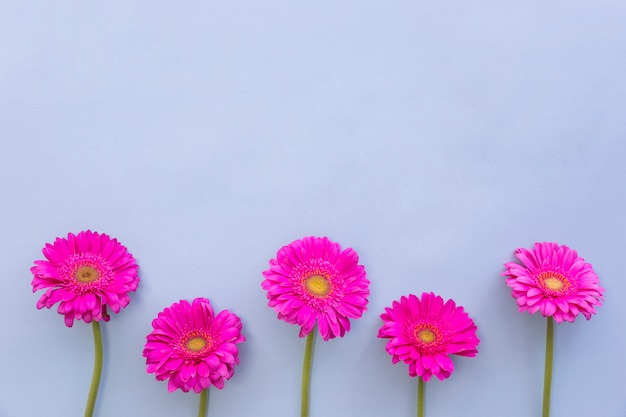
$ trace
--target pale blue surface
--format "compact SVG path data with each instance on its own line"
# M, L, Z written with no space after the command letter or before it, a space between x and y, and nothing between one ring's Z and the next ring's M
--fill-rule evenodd
M626 3L619 1L336 2L262 1L177 3L157 1L71 2L0 1L0 162L2 209L0 220L0 357L3 383L0 392L0 417L81 416L93 367L91 329L80 321L68 330L55 310L36 311L29 270L44 244L61 235L89 228L118 237L138 259L142 282L129 307L105 326L106 362L96 416L196 416L197 397L182 393L168 394L166 385L147 375L141 354L151 321L162 308L182 298L209 297L217 309L229 309L242 317L247 342L241 348L241 365L223 391L211 391L208 416L277 417L298 416L303 339L297 339L297 328L276 319L260 286L263 271L280 246L305 235L325 235L357 250L372 282L369 310L345 338L315 345L311 417L414 417L417 385L403 365L393 365L377 335L382 309L403 294L434 291L463 305L479 326L479 356L455 359L457 369L450 379L426 386L426 416L524 417L540 415L545 327L542 317L519 314L500 273L515 248L546 240L569 244L596 267L608 301L591 320L556 326L553 416L626 416L624 278L626 109Z

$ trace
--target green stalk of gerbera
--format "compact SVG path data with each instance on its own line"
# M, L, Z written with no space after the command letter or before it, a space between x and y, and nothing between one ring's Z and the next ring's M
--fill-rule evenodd
M420 377L422 376L418 377L418 391L417 412L417 416L420 417L424 417L424 381L422 377Z
M95 321L92 321L92 325L94 340L94 368L87 402L84 416L89 417L93 416L96 401L100 383L102 371L103 357L103 350L102 337L99 322Z
M551 388L552 382L553 356L554 330L554 325L552 317L548 317L547 320L546 345L545 365L544 372L544 387L543 398L542 417L549 417L550 413Z
M308 417L309 413L310 384L311 376L312 361L315 332L315 327L307 337L303 365L302 377L301 394L301 417Z
M198 417L204 417L207 415L208 407L208 388L206 388L200 392L200 400L198 413Z

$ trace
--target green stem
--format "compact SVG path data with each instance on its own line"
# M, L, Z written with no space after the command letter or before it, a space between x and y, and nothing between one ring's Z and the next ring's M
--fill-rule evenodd
M554 339L554 322L552 317L548 317L547 320L546 343L545 368L544 373L544 384L542 417L550 417L550 403L551 395L552 375L553 361Z
M417 413L417 417L424 417L424 381L420 375L418 378L418 396Z
M92 320L92 327L94 339L95 356L94 357L94 367L91 384L84 415L86 417L92 417L94 410L99 387L102 372L103 354L102 336L99 322L95 320Z
M303 364L301 398L301 417L308 417L309 413L309 406L310 384L314 339L316 331L316 326L315 326L308 335L306 340L306 344Z
M200 402L198 414L198 417L206 417L208 408L208 388L203 390L202 390L200 394Z

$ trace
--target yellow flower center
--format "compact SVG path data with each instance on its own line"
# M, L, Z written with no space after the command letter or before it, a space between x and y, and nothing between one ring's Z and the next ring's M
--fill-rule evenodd
M559 278L552 276L547 278L544 281L544 283L549 289L557 291L562 289L564 287L564 283Z
M90 283L96 281L100 278L98 271L94 268L90 266L81 266L76 270L75 275L76 280L81 283Z
M206 339L202 337L196 337L189 339L185 344L187 348L188 349L194 352L198 352L202 350L206 347L207 343Z
M304 281L306 289L314 296L323 297L327 295L330 291L330 284L327 278L319 274L315 274L308 277Z
M431 330L426 328L421 330L417 333L417 336L421 341L425 343L429 343L433 342L436 338L436 337L435 333Z
M557 295L565 293L569 290L572 284L569 279L565 276L557 272L547 271L539 274L539 281L545 290L549 292L553 292L552 295Z

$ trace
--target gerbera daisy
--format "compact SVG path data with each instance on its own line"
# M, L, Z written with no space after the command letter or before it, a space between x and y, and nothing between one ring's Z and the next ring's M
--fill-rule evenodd
M574 322L580 312L588 320L596 313L595 306L602 306L604 289L599 285L599 280L591 265L578 256L577 252L564 245L552 242L536 243L533 250L519 248L514 252L523 265L511 261L505 264L506 269L501 275L507 276L506 283L512 290L512 295L516 300L520 312L528 311L531 315L541 310L542 315L547 318L543 403L542 417L549 417L550 409L554 344L554 322Z
M317 323L320 333L324 340L343 336L351 328L349 319L361 317L367 306L369 293L369 286L364 267L358 264L358 255L353 249L349 248L342 251L340 245L326 238L306 237L281 248L274 259L270 260L270 268L263 272L265 279L262 283L262 288L267 290L268 305L276 310L279 319L301 326L299 337L307 336Z
M57 238L53 244L46 244L42 251L47 260L37 260L31 270L34 276L32 282L33 292L47 287L47 292L42 295L37 304L38 309L45 307L50 308L59 301L58 312L64 315L66 326L72 327L74 320L78 319L92 324L95 350L94 369L84 417L89 417L93 415L99 387L103 361L103 348L102 337L99 321L109 321L108 306L116 313L129 304L129 292L136 290L139 282L137 271L138 267L132 255L116 239L112 239L107 235L87 230L76 235L69 233L67 238Z
M379 330L378 337L390 339L386 347L387 352L392 356L392 363L403 361L409 365L409 374L413 377L420 376L427 382L433 375L442 380L450 376L454 369L454 365L449 355L453 354L463 356L472 357L477 354L477 347L479 340L476 335L477 327L462 307L458 306L451 299L444 302L443 298L432 293L423 293L420 299L412 294L407 297L403 296L399 301L394 301L391 308L385 308L385 312L380 317L385 322Z
M538 311L545 317L552 316L557 323L565 321L574 322L576 317L580 313L588 320L596 313L595 306L602 306L604 289L599 285L598 277L591 265L578 256L576 251L566 246L551 242L535 243L534 249L530 250L520 248L516 250L515 254L522 264L511 262L505 264L506 270L501 274L508 277L505 282L512 288L512 296L516 299L520 312L527 311L532 314Z
M136 290L139 282L137 271L138 267L132 255L116 239L112 239L107 235L87 230L76 235L69 233L67 238L57 238L53 244L46 244L42 251L47 260L37 260L31 270L34 276L32 282L33 292L45 288L49 289L41 296L37 304L38 309L45 307L50 308L59 301L58 312L65 316L65 324L70 328L76 318L89 323L93 321L109 320L107 305L116 313L129 304L129 292Z
M277 253L276 259L270 260L270 269L263 272L265 279L262 283L262 288L267 290L268 305L274 308L281 320L300 325L299 337L307 336L304 358L302 380L301 417L308 417L309 405L310 379L315 330L316 324L324 341L337 337L343 337L350 328L350 318L360 318L366 309L369 293L369 286L364 267L358 264L358 255L353 249L349 248L342 251L340 245L326 238L306 237L281 248Z
M241 333L242 325L241 320L234 314L225 309L216 315L208 299L196 298L190 303L185 300L173 304L159 313L152 323L154 331L148 335L143 355L146 359L147 373L156 373L156 379L160 381L168 379L168 390L172 392L179 388L185 392L192 390L197 393L204 392L212 385L219 389L224 388L224 382L233 376L235 366L239 364L238 349L237 344L246 340Z

